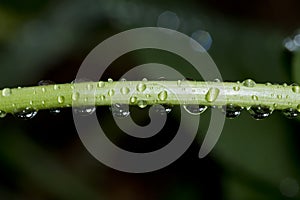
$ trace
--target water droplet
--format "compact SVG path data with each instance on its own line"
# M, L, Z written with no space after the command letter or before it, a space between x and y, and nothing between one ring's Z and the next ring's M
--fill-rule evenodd
M78 100L80 96L79 92L74 92L72 95L72 99L73 101L77 101Z
M42 87L41 91L42 89L42 92L46 93L44 92L46 92L46 88Z
M168 96L167 91L164 90L162 91L158 94L158 99L162 101L165 101L166 100Z
M2 91L2 96L6 97L11 95L11 89L7 88L4 88Z
M222 108L223 112L224 112L226 117L230 119L233 119L237 117L241 114L242 108L239 106L235 106L232 104L228 104L230 105L224 106Z
M216 100L219 94L220 90L217 88L210 88L206 94L205 98L208 102L212 102Z
M113 82L113 79L112 78L108 78L108 82L111 83Z
M36 117L37 111L32 109L32 108L27 107L27 108L15 111L13 114L15 117L23 120L27 120L32 119L35 115Z
M143 78L142 81L144 81L144 82L149 80L147 78Z
M42 80L38 82L39 87L40 86L45 85L53 85L56 83L50 80Z
M278 94L277 97L278 99L282 99L282 95L280 94Z
M296 85L295 85L293 86L292 87L292 91L295 93L300 93L300 86Z
M93 85L92 84L88 84L87 86L87 90L91 90L90 91L93 89Z
M54 90L59 90L60 88L60 86L58 85L54 85L53 89L54 87Z
M92 106L86 106L82 107L76 107L72 109L74 109L74 113L79 115L82 116L88 116L94 113L96 109L96 107Z
M105 100L105 96L104 95L100 95L99 97L101 101L104 101Z
M45 101L43 100L41 101L42 105L45 105Z
M258 97L256 95L252 95L251 99L252 97L252 100L257 101L258 99Z
M130 98L130 103L132 103L132 104L136 102L137 101L137 97L133 96L131 97Z
M103 88L105 86L105 82L101 81L99 81L97 85L99 88Z
M116 92L112 89L111 88L108 92L108 96L113 96L115 93Z
M137 103L138 107L143 108L145 108L147 106L147 102L144 100L139 100Z
M30 105L33 105L33 101L31 99L29 102Z
M240 87L238 86L234 86L233 89L235 91L239 91L240 89Z
M189 113L193 115L199 115L203 113L207 108L207 106L201 105L185 105L183 106L185 110Z
M251 79L245 79L247 80L243 81L243 85L247 87L253 87L257 84Z
M129 106L125 104L112 104L110 108L111 112L112 112L113 116L120 118L124 118L128 116L129 116L130 112L129 110Z
M297 117L299 113L296 109L289 108L282 111L282 112L284 116L290 119L296 118Z
M121 78L120 81L122 82L126 82L126 79L125 78Z
M181 84L181 80L178 80L177 82L177 86L180 86Z
M216 82L221 82L221 80L217 78L212 81Z
M283 83L283 87L287 87L289 85L287 83Z
M269 86L273 85L269 82L268 82L264 85Z
M5 117L7 113L4 111L0 110L0 118L4 118Z
M252 117L257 120L263 119L271 115L273 111L269 108L264 106L252 106L251 108L250 106L249 112Z
M297 107L298 112L300 112L300 103Z
M139 83L136 88L137 90L137 91L141 92L145 91L146 87L147 86L143 83Z
M130 92L130 89L127 87L122 87L120 90L121 94L126 95Z
M174 106L168 105L154 105L153 108L154 106L154 111L162 115L164 115L170 113L172 111L172 107Z
M56 115L60 113L62 111L59 109L51 109L49 110L50 114Z
M64 96L58 96L58 103L62 104L62 102L63 104L65 99Z

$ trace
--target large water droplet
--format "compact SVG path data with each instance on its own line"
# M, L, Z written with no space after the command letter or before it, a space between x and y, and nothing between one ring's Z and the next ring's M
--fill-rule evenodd
M121 94L126 95L130 92L130 89L127 87L122 87L120 90Z
M236 106L232 104L228 104L230 105L224 106L223 105L222 109L225 114L226 118L232 119L237 117L241 114L242 108L240 106Z
M0 110L0 118L4 118L5 117L7 113L4 111Z
M251 79L245 79L247 80L243 81L243 85L247 87L253 87L257 84Z
M147 106L147 102L144 100L138 100L137 105L139 106L137 107L144 108Z
M128 116L129 116L130 112L129 110L129 106L125 104L112 104L110 108L111 112L112 112L113 116L120 118L124 118Z
M57 100L59 101L57 102L61 104L64 103L65 99L64 96L58 96Z
M158 99L162 101L165 101L166 100L168 96L167 91L164 90L162 91L158 94Z
M296 85L293 85L292 87L292 91L295 93L300 93L300 86Z
M172 107L174 106L168 105L154 105L153 107L155 112L160 113L158 114L164 115L170 113L172 111Z
M96 107L92 106L86 106L82 107L77 107L73 108L76 115L77 114L81 116L88 116L94 113L96 109Z
M183 106L185 110L189 113L193 115L199 115L203 113L207 108L207 106L201 105L185 105Z
M6 97L11 95L11 89L7 88L4 88L2 91L2 96Z
M252 106L251 108L250 106L249 112L250 114L253 118L258 120L263 119L271 115L273 111L269 108L264 106Z
M15 111L13 114L15 117L23 120L27 120L32 119L35 115L36 117L37 111L32 109L32 108L27 107L27 108Z
M217 88L210 88L206 94L205 99L207 100L205 101L211 102L215 101L217 98L219 94L220 90Z
M72 99L73 101L77 101L78 100L80 96L79 92L74 92L72 95Z
M284 116L290 119L296 118L297 117L299 113L296 109L289 108L282 111L282 112Z
M145 91L146 87L147 86L143 83L139 83L136 88L137 90L137 91L141 92Z

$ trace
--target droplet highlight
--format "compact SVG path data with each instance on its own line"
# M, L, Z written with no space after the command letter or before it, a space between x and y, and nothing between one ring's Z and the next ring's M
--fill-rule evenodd
M205 110L209 107L202 105L185 105L183 106L186 111L190 114L195 115L199 115L205 112Z
M282 114L286 117L290 119L292 119L297 118L297 117L299 113L296 109L289 108L287 109L282 110Z
M247 87L253 87L257 84L251 79L245 79L247 80L243 81L243 85Z
M37 111L32 109L32 108L27 107L27 108L15 111L13 114L16 118L24 120L28 120L31 119L36 116L37 112Z

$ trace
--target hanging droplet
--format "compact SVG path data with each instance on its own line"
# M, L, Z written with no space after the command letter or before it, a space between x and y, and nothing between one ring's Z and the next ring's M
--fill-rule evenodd
M64 96L58 96L58 100L57 98L58 102L59 103L61 104L64 103L65 99Z
M0 118L4 118L7 114L5 111L0 110Z
M32 109L32 108L27 107L27 108L15 111L13 114L15 117L23 120L27 120L32 119L35 115L36 117L37 111Z
M75 114L77 114L81 116L88 116L94 113L96 109L96 107L92 106L85 106L83 107L77 107L73 108Z
M292 119L297 117L299 113L296 109L288 108L289 109L284 109L282 112L284 116L290 119Z
M11 95L11 89L9 88L4 88L2 91L2 96L6 97Z
M232 104L228 104L230 105L224 106L223 105L222 110L225 114L226 118L231 119L233 119L237 117L241 114L242 108L239 106L235 106Z
M189 113L193 115L199 115L203 113L207 108L207 106L201 105L185 105L183 106L185 110Z
M141 92L145 91L146 87L147 86L143 83L138 83L137 88L136 86L137 91Z
M130 115L129 106L125 104L112 104L110 108L111 111L113 115L114 116L118 118L124 118Z
M50 80L42 80L38 82L39 87L40 86L45 85L53 85L56 83Z
M131 97L130 98L130 103L134 104L137 100L137 97L133 96Z
M127 87L122 87L120 90L121 94L126 95L130 92L130 89Z
M101 81L99 81L97 85L97 87L102 88L105 86L105 82Z
M217 88L210 88L206 94L205 97L206 101L210 102L214 102L217 98L219 94L220 90Z
M147 102L144 100L139 100L137 103L138 107L143 108L145 108L147 106Z
M247 87L253 87L257 84L251 79L245 79L247 80L243 81L243 85Z
M253 106L248 110L250 114L254 119L258 120L263 119L271 115L273 111L269 108L264 106Z
M166 100L168 96L167 91L164 90L162 91L158 94L158 99L162 101L165 101Z
M162 105L156 104L158 105L153 105L154 111L162 115L164 115L170 113L172 111L172 107L174 106L168 105Z
M54 115L58 115L61 111L60 109L51 109L49 110L50 114Z
M112 89L111 88L108 92L108 96L113 96L115 93L116 92Z

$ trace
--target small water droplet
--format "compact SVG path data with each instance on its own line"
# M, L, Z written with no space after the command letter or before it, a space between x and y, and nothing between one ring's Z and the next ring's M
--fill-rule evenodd
M251 99L252 97L252 100L257 101L258 99L258 97L256 95L252 95Z
M110 108L111 111L113 115L114 116L118 118L124 118L128 116L129 116L130 112L129 110L129 106L125 104L112 104Z
M60 86L59 85L55 85L53 86L54 90L59 90L60 88Z
M233 89L235 91L239 91L240 89L240 87L238 86L234 86Z
M137 88L136 86L137 91L141 92L145 91L146 87L147 86L143 83L138 83Z
M73 108L75 114L77 114L81 116L88 116L94 113L96 109L96 107L92 106L85 106L83 107L77 107Z
M287 83L283 83L283 87L287 87L289 85Z
M210 102L214 102L217 98L219 94L220 90L217 88L210 88L206 94L205 97L206 101Z
M221 82L221 80L217 78L212 81L216 82Z
M91 91L93 89L93 85L92 84L88 84L87 86L87 90Z
M300 86L296 85L295 85L293 86L292 87L292 91L295 93L300 93Z
M29 102L30 105L33 105L33 101L31 99Z
M45 101L43 100L41 101L42 105L45 105Z
M162 115L164 115L170 113L172 111L172 107L174 106L168 105L161 105L158 104L153 106L154 107L154 111Z
M269 86L273 85L269 82L268 82L264 85Z
M105 82L101 81L99 81L97 85L99 88L103 88L105 86Z
M131 97L130 98L130 103L132 103L132 104L136 102L137 101L137 97L133 96Z
M58 96L58 100L57 98L58 102L59 103L61 104L64 103L65 99L64 96Z
M104 95L100 95L99 97L101 101L105 100L105 96Z
M247 87L253 87L257 84L251 79L245 79L247 80L243 81L243 85Z
M201 105L185 105L183 106L185 110L189 113L193 115L199 115L203 113L207 108L207 106Z
M77 101L78 100L80 96L79 92L76 92L72 93L72 99L73 101Z
M108 78L108 82L111 83L113 82L113 79L112 78Z
M158 99L162 101L165 101L166 100L168 96L167 91L164 90L162 91L158 94Z
M108 94L108 96L112 96L116 93L115 92L113 89L109 89Z
M289 108L282 111L282 112L284 116L290 119L296 118L297 117L299 113L296 109Z
M120 81L122 82L126 82L126 79L125 78L121 78Z
M257 120L260 120L265 118L271 115L273 111L269 108L264 106L252 106L251 108L250 106L249 112L252 117Z
M2 91L2 96L6 97L11 95L11 89L9 88L4 88Z
M130 92L130 89L127 87L122 87L120 90L121 94L126 95Z
M177 86L180 86L181 84L181 80L177 80Z
M147 102L144 100L138 100L137 105L139 106L137 107L144 108L147 106Z
M241 114L242 108L239 106L235 106L232 104L228 104L230 105L224 106L223 105L222 110L225 114L226 118L231 119L233 119L237 117Z
M278 94L277 97L278 99L282 99L282 95L280 94Z
M27 108L19 110L16 110L13 114L15 117L23 120L27 120L32 119L35 115L36 117L37 111L32 109L32 108L27 107Z
M41 91L42 89L42 92L46 93L44 92L46 92L46 88L42 87Z
M0 110L0 118L4 118L7 114L5 111Z
M142 81L144 81L144 82L149 80L147 78L143 78Z

